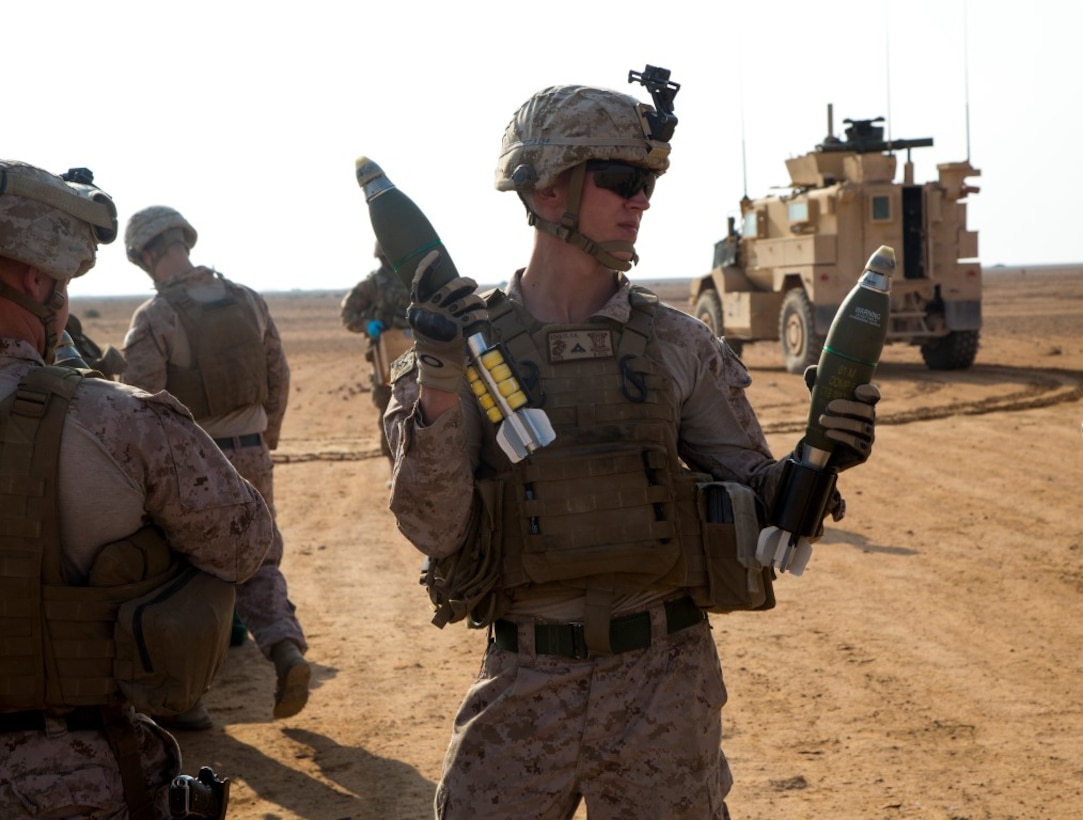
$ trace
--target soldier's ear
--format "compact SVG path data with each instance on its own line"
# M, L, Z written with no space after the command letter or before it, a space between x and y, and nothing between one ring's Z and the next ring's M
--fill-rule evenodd
M39 269L30 265L26 265L19 276L24 292L35 297L38 302L42 301L50 296L54 288L53 280Z

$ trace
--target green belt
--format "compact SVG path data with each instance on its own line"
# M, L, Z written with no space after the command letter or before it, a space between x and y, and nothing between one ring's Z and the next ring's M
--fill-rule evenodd
M552 655L580 659L588 658L590 653L585 641L584 624L576 622L559 624L539 623L534 626L536 655ZM651 621L649 612L645 611L613 619L610 623L610 645L614 654L650 647L651 641ZM688 596L679 599L665 602L666 629L668 635L695 625L706 619L705 613ZM500 649L511 652L519 652L518 625L511 621L497 620L494 625L493 641Z

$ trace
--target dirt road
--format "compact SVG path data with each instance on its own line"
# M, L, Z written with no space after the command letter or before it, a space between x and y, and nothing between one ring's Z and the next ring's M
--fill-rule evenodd
M966 372L934 373L925 369L915 348L889 348L876 375L884 396L873 459L839 480L850 513L825 533L804 576L779 578L775 611L711 617L731 698L724 712L724 746L737 780L729 801L735 820L791 818L1083 818L1083 435L1083 273L995 273L986 278L985 327L976 366ZM359 338L340 329L336 295L295 294L269 297L294 370L290 406L276 467L276 501L287 550L284 570L311 644L316 680L307 710L287 721L271 721L272 669L250 643L235 650L206 700L219 728L180 737L189 774L207 764L233 779L231 817L267 820L427 818L454 710L478 668L486 637L457 625L441 631L429 624L428 598L417 584L419 557L397 532L386 506L387 465L379 455ZM750 392L777 455L788 453L802 433L808 398L801 380L782 371L773 349L760 343L745 349L755 382ZM119 344L135 301L74 298L74 309L93 339ZM668 283L663 295L682 305L685 291Z

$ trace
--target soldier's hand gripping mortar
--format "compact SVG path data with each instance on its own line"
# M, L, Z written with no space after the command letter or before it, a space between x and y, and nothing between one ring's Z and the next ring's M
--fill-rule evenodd
M456 268L429 220L415 203L389 180L378 164L363 156L356 160L356 178L365 195L373 230L393 269L407 288L413 290L416 281L426 292L419 294L425 300L459 278ZM553 441L555 433L545 411L527 406L528 398L516 373L511 359L500 345L491 344L488 322L478 321L465 328L466 346L472 361L466 372L471 388L488 418L499 427L496 438L511 462L517 462ZM456 296L452 293L447 299L454 301Z
M893 248L881 245L866 263L865 270L836 313L816 368L806 433L800 448L800 461L791 458L787 462L772 509L770 526L761 531L757 547L757 560L800 576L811 556L811 538L818 533L837 481L838 471L866 460L872 436L873 408L880 394L870 383L886 339L890 309L890 286L896 263Z

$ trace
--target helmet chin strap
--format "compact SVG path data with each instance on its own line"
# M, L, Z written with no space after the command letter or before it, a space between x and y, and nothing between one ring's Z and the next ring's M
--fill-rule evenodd
M45 349L42 353L45 364L51 364L55 361L56 349L59 339L59 332L56 321L58 311L62 309L67 300L66 295L58 290L56 286L56 279L54 283L52 292L46 303L38 303L25 294L13 288L6 283L0 282L0 297L6 298L33 314L41 320L45 333Z
M573 168L569 180L567 206L559 224L542 219L530 206L525 196L519 194L529 214L528 219L529 224L559 238L565 242L579 248L609 269L625 272L640 261L632 243L622 240L599 243L578 232L578 221L583 189L585 184L586 164L582 163ZM625 260L615 257L612 252L631 252L631 260Z

